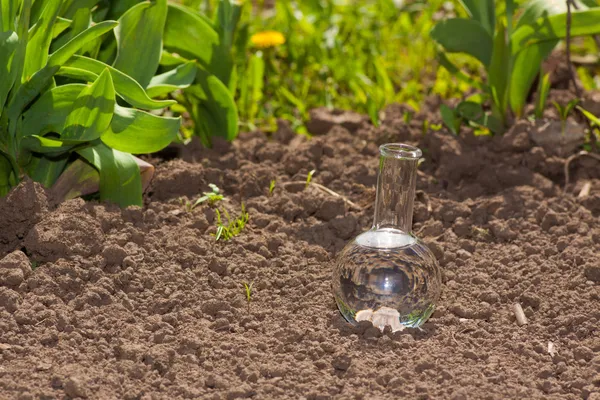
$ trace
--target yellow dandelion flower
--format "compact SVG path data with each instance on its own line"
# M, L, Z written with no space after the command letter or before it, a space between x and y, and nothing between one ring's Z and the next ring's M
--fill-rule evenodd
M264 31L255 34L251 36L250 40L254 46L262 48L266 48L275 47L281 45L285 43L285 38L281 32L275 31Z

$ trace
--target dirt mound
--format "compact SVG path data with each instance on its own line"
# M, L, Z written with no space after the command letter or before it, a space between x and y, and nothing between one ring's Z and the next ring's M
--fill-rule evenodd
M9 399L57 398L124 399L247 398L272 399L384 398L599 399L600 391L600 263L600 168L583 159L571 162L571 182L563 195L565 156L550 155L530 139L531 126L520 126L498 139L453 136L445 131L421 133L425 114L416 116L409 125L403 124L401 109L389 108L384 124L376 129L363 117L335 112L332 123L319 109L321 135L312 139L292 136L285 122L271 139L257 133L244 134L234 145L219 143L210 151L194 145L185 149L184 158L159 164L146 207L121 210L109 205L72 200L50 211L40 187L26 182L0 203L0 396ZM330 292L330 276L336 253L350 238L368 227L372 219L379 143L401 141L422 147L426 156L419 173L413 230L431 246L442 267L444 284L439 307L423 330L383 334L367 323L355 328L342 321ZM196 199L212 182L221 188L227 198L216 206L238 216L243 201L251 219L243 233L229 242L214 241L216 210L204 204L186 213L179 198ZM351 203L303 183L309 171L316 169L313 181L341 194ZM530 323L519 327L511 307L520 302ZM243 283L253 283L252 302L246 302ZM593 184L590 193L578 199L584 180Z

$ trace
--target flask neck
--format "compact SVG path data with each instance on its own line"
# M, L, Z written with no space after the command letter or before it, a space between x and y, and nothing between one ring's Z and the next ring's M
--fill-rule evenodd
M418 148L402 144L387 144L380 147L380 157L373 229L379 229L386 228L397 229L409 234L412 230L413 205L415 196L418 161L423 153Z

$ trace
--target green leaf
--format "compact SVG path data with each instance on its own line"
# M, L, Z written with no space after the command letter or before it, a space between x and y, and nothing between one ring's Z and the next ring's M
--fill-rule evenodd
M495 31L495 4L494 0L459 0L470 16L482 25L490 35L493 35Z
M495 111L501 120L505 120L508 105L507 98L509 78L510 71L509 70L510 55L508 46L506 40L506 28L503 21L500 21L496 30L493 48L492 59L488 71L488 80L490 88Z
M542 62L552 51L558 42L550 41L527 47L516 55L513 59L513 69L510 82L509 95L509 101L511 109L517 117L521 117L531 88L540 70Z
M0 151L0 197L6 196L10 190L12 186L11 181L11 175L13 174L13 170L12 165L8 158Z
M600 119L590 112L584 109L583 107L577 106L576 108L592 123L596 125L598 127L600 127Z
M188 87L193 84L196 76L196 64L193 60L181 65L174 69L157 76L153 77L147 89L148 96L155 97L168 94L178 89L183 89Z
M80 94L86 87L86 85L78 84L70 84L68 85L62 85L45 92L23 115L23 123L22 128L19 133L19 137L23 137L28 134L42 136L50 132L59 133L63 131L66 120L73 107L74 103Z
M139 167L135 159L132 155L110 148L103 143L99 142L92 146L83 149L77 150L77 153L98 170L100 175L100 199L103 201L109 201L115 203L123 208L133 205L142 206L142 184Z
M35 135L29 135L24 137L21 143L21 147L29 151L53 156L64 154L69 152L77 144L72 144L66 143L59 139L48 138Z
M209 67L213 59L213 50L220 47L220 41L218 33L215 30L206 20L191 10L183 6L173 4L169 4L168 9L167 20L165 26L163 38L165 49L177 53L190 60L196 59L204 68L208 68L210 72L214 72Z
M513 55L517 54L521 51L529 46L539 43L565 38L567 30L567 19L564 13L552 16L540 18L534 23L521 26L513 33L512 38L513 46L512 51ZM582 11L574 11L572 14L571 37L594 35L600 33L600 9L596 8Z
M67 118L64 129L61 134L61 139L75 140L83 142L95 140L109 127L112 119L115 106L115 91L109 70L107 68L91 86L85 88L77 98L70 113Z
M149 153L156 152L166 147L174 140L178 133L181 121L180 118L171 118L161 117L137 110L116 106L114 116L110 128L105 131L101 136L101 140L110 147L124 152L136 154Z
M0 79L0 110L2 110L7 99L9 93L15 81L16 77L14 69L13 59L18 47L18 36L14 31L0 32L0 75L3 79Z
M240 95L239 102L241 111L243 112L246 119L251 122L255 120L260 109L263 96L264 77L265 69L265 63L261 53L259 53L252 56L248 62L248 68L246 74L246 79L243 79L240 86Z
M61 6L61 0L47 0L39 19L35 25L31 29L29 40L27 45L27 49L23 75L23 79L27 80L37 71L45 66L48 58L48 54L52 37L53 26Z
M87 43L104 34L110 31L118 25L118 22L114 21L103 21L93 26L76 36L50 56L48 60L48 67L57 66L61 66Z
M117 55L113 66L136 80L143 88L147 87L158 68L162 50L162 34L165 24L167 12L167 0L157 0L153 3L144 2L136 5L123 14L119 20L119 25L114 29L117 42ZM199 47L205 46L199 42L195 45Z
M548 96L550 89L550 75L551 74L547 73L540 79L538 87L536 103L535 108L535 117L540 120L543 116L543 114L545 109Z
M454 110L443 103L440 107L440 112L444 123L451 132L457 135L460 129L461 119L456 117Z
M70 67L90 72L94 74L98 75L108 68L111 74L117 94L130 104L135 107L143 109L161 109L171 105L176 104L176 101L170 100L154 100L150 98L146 92L137 81L122 72L99 61L86 57L75 55L70 60L65 63L65 67ZM88 80L91 75L82 73L80 79ZM78 71L68 71L72 73Z
M48 181L40 182L47 187L51 187L51 191L52 198L59 202L85 195L98 192L99 188L100 175L97 169L82 159L80 157L67 165L63 165L57 176L55 172L49 176L40 175L40 179L45 179ZM58 170L60 166L58 161L49 165L51 169ZM39 163L41 167L48 159L41 159Z
M194 97L193 108L194 120L196 124L196 129L200 136L210 140L209 138L215 136L221 137L227 140L233 140L237 136L238 130L238 123L237 108L233 98L227 87L215 76L210 74L206 71L199 69L197 75L196 84L186 90L186 92Z
M467 120L472 121L479 121L485 114L481 104L467 101L463 101L457 106L456 111L457 114Z
M82 32L89 28L91 20L91 10L88 8L82 8L77 10L69 26L70 29L53 42L51 48L55 50L65 45L69 41ZM93 44L93 42L86 44L85 48L90 48L90 44Z
M458 18L453 18L438 23L431 32L431 37L443 47L447 51L451 53L463 53L468 54L476 58L480 61L487 67L490 63L492 55L493 43L492 37L480 23L474 20Z

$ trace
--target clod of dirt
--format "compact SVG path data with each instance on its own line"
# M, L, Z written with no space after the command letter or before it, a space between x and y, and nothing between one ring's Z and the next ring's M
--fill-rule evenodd
M25 180L14 189L5 197L0 199L0 255L4 254L17 248L25 236L29 231L42 217L48 211L48 202L46 194L42 186L30 180Z
M97 219L85 212L82 208L86 204L80 198L63 203L56 212L47 215L31 229L25 239L24 244L34 260L39 261L55 261L61 258L70 258L74 256L88 257L98 252L101 248L105 236Z
M532 144L529 136L529 132L531 128L531 124L527 121L519 121L507 132L501 137L501 145L505 150L518 152L522 151L526 151L530 149Z
M27 256L21 251L17 250L9 254L0 260L0 286L17 287L30 275L32 271L30 262Z
M310 119L307 124L307 128L309 132L315 135L322 135L328 133L334 126L339 125L351 131L355 131L367 120L364 115L349 111L335 110L333 112L327 108L323 107L310 110Z
M552 155L564 156L572 154L578 148L584 144L585 140L585 126L573 121L569 119L565 122L564 131L561 121L549 120L551 121L536 121L534 127L530 130L529 135L532 142L544 149L547 154Z
M589 264L585 266L585 275L588 280L595 282L600 282L600 264L596 263L597 264Z

